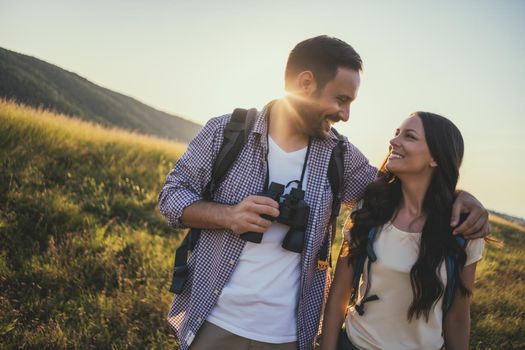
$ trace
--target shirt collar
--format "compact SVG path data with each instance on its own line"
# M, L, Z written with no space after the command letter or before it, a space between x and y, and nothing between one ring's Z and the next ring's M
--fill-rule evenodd
M252 132L257 134L262 135L266 134L267 130L267 122L272 103L275 101L271 101L271 102L264 106L262 110L258 113L253 125Z

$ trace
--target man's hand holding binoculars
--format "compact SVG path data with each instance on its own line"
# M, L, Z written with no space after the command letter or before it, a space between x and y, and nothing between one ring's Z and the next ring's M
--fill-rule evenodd
M269 220L262 217L264 215L269 217L276 218L279 216L279 204L274 200L267 197L255 195L250 195L236 205L230 207L228 211L228 228L236 234L242 234L246 232L264 233L272 225L272 221Z

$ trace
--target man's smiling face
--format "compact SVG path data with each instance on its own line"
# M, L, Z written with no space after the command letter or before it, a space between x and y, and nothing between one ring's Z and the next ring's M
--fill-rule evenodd
M305 132L314 137L327 138L333 124L340 121L349 121L350 105L356 98L360 82L360 73L356 70L345 68L338 68L335 78L326 83L321 90L317 89L309 96L299 112L303 119Z

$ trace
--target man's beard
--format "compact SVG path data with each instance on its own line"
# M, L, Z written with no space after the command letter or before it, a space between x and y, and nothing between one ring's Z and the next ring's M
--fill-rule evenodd
M322 111L317 103L313 102L296 101L295 106L296 111L298 114L300 116L304 132L309 136L325 139L328 137L328 133L325 129L325 124L327 119L335 123L341 119L336 115L323 115Z

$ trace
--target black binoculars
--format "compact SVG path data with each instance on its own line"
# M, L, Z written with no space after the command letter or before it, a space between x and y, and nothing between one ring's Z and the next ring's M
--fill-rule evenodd
M272 221L276 221L283 224L291 226L282 243L282 247L287 250L298 253L302 252L304 245L306 227L308 222L309 214L309 207L304 200L305 192L299 188L292 188L289 194L283 195L285 189L284 185L278 183L272 182L266 192L259 193L256 195L271 198L279 203L279 209L280 213L277 218L266 215L260 215L265 219ZM249 242L258 243L262 242L262 233L247 232L240 235L241 238Z

